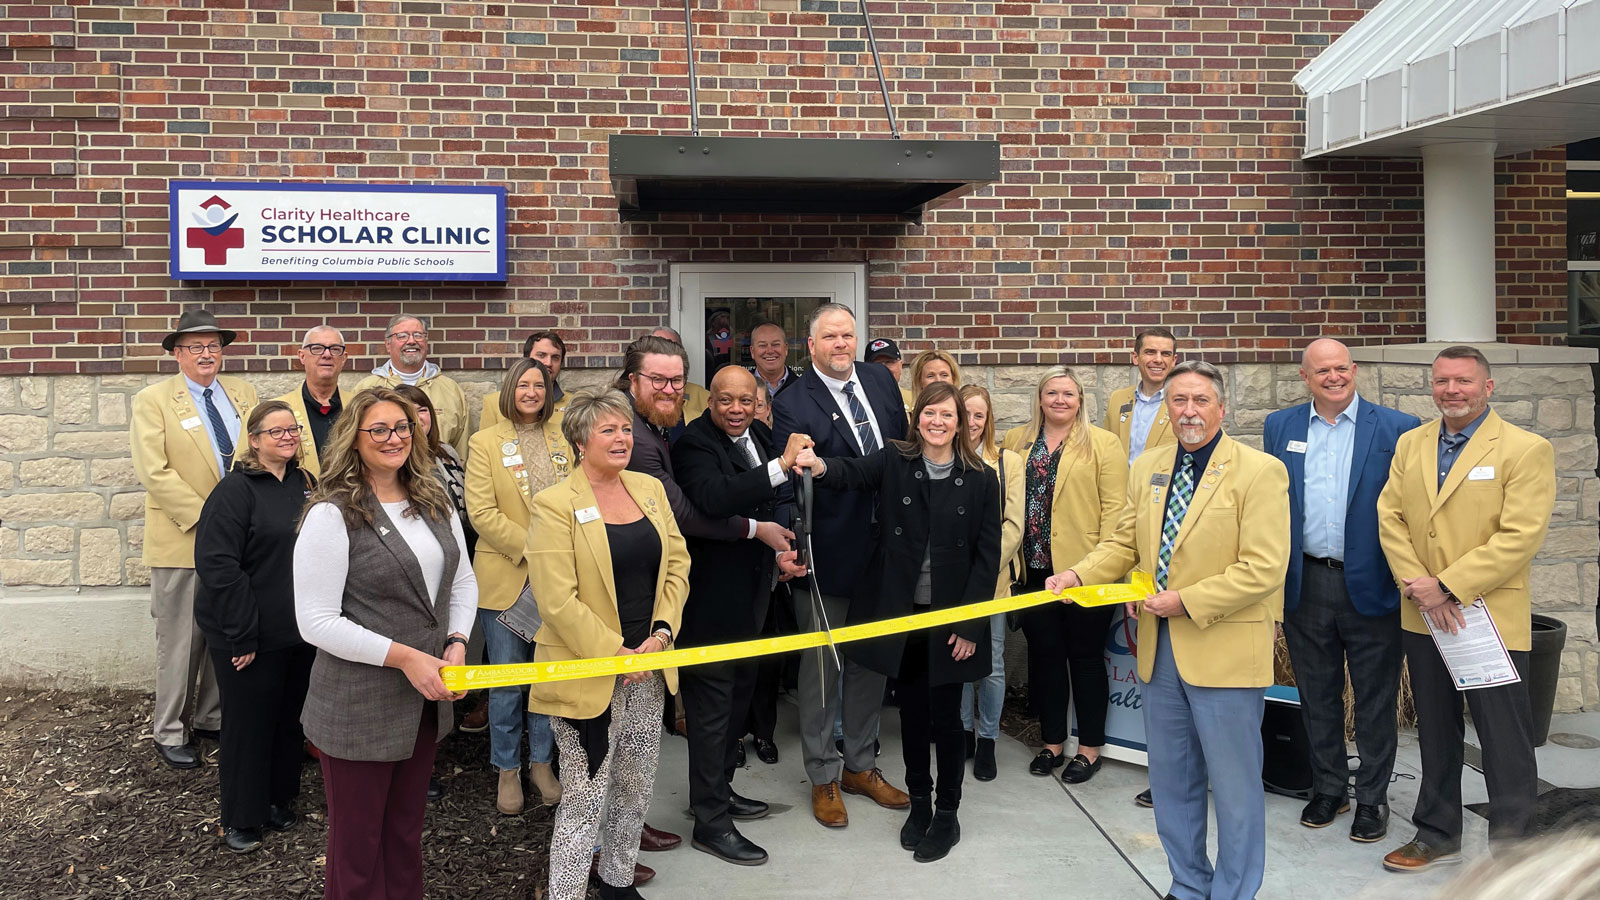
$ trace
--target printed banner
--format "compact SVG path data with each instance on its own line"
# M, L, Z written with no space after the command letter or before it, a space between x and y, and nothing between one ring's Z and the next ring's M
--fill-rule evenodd
M498 186L447 186L173 181L169 185L170 275L179 280L217 280L506 281L506 188Z
M875 638L989 616L1062 600L1051 591L1039 591L875 622L846 626L828 632L813 632L641 655L516 664L445 667L440 672L445 688L458 691L620 675L639 670L654 670L756 657L828 645ZM1129 584L1092 585L1069 589L1063 594L1085 606L1101 606L1143 600L1154 592L1149 575L1135 572Z

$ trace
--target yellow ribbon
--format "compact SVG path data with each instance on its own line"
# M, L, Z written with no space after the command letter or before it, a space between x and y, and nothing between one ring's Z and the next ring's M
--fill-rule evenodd
M514 664L447 667L439 670L445 687L453 692L620 675L639 670L650 671L757 657L828 645L828 632L811 632L738 642L673 650L650 654ZM897 634L1024 609L1069 598L1078 605L1094 607L1144 600L1153 593L1153 582L1148 574L1135 572L1129 584L1106 584L1069 588L1059 595L1049 591L1039 591L885 620L842 627L832 631L832 643L839 644Z

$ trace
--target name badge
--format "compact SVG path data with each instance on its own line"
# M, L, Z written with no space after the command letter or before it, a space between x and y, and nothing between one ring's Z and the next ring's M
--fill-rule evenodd
M587 508L579 509L575 511L576 520L581 524L592 522L600 519L601 517L596 507L589 507Z
M523 464L523 457L519 454L503 457L502 462L503 466L508 468Z
M191 430L201 426L202 421L197 415L180 421L180 426L185 430Z
M1478 481L1493 480L1495 476L1495 470L1493 466L1479 466L1473 468L1469 471L1468 478L1469 481Z
M1168 485L1170 480L1170 475L1166 473L1156 473L1151 476L1150 483L1152 486L1161 487Z
M1308 444L1304 441L1292 440L1287 443L1287 452L1305 454Z

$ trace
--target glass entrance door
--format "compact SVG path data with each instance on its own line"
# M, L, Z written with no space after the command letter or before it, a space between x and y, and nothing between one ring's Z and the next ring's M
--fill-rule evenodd
M806 330L811 314L823 303L836 302L848 306L857 314L859 346L864 347L869 338L865 332L865 270L859 264L685 264L672 269L673 291L678 301L674 304L673 324L683 336L690 356L690 380L706 386L717 369L727 365L752 366L750 332L760 324L773 323L782 327L789 343L788 365L807 366Z

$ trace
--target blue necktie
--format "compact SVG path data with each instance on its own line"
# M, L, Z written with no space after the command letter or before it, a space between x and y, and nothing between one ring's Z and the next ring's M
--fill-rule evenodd
M1173 480L1162 531L1155 581L1156 591L1166 590L1169 569L1175 542L1192 495L1194 483L1192 454L1184 453L1180 468Z
M861 446L863 456L869 455L879 449L878 441L873 431L870 419L864 406L854 392L854 382L846 382L842 388L847 400L850 412Z
M221 474L225 475L231 469L234 447L230 436L219 411L212 398L213 389L208 387L202 391L207 415L217 440L218 449L222 457L222 469Z

